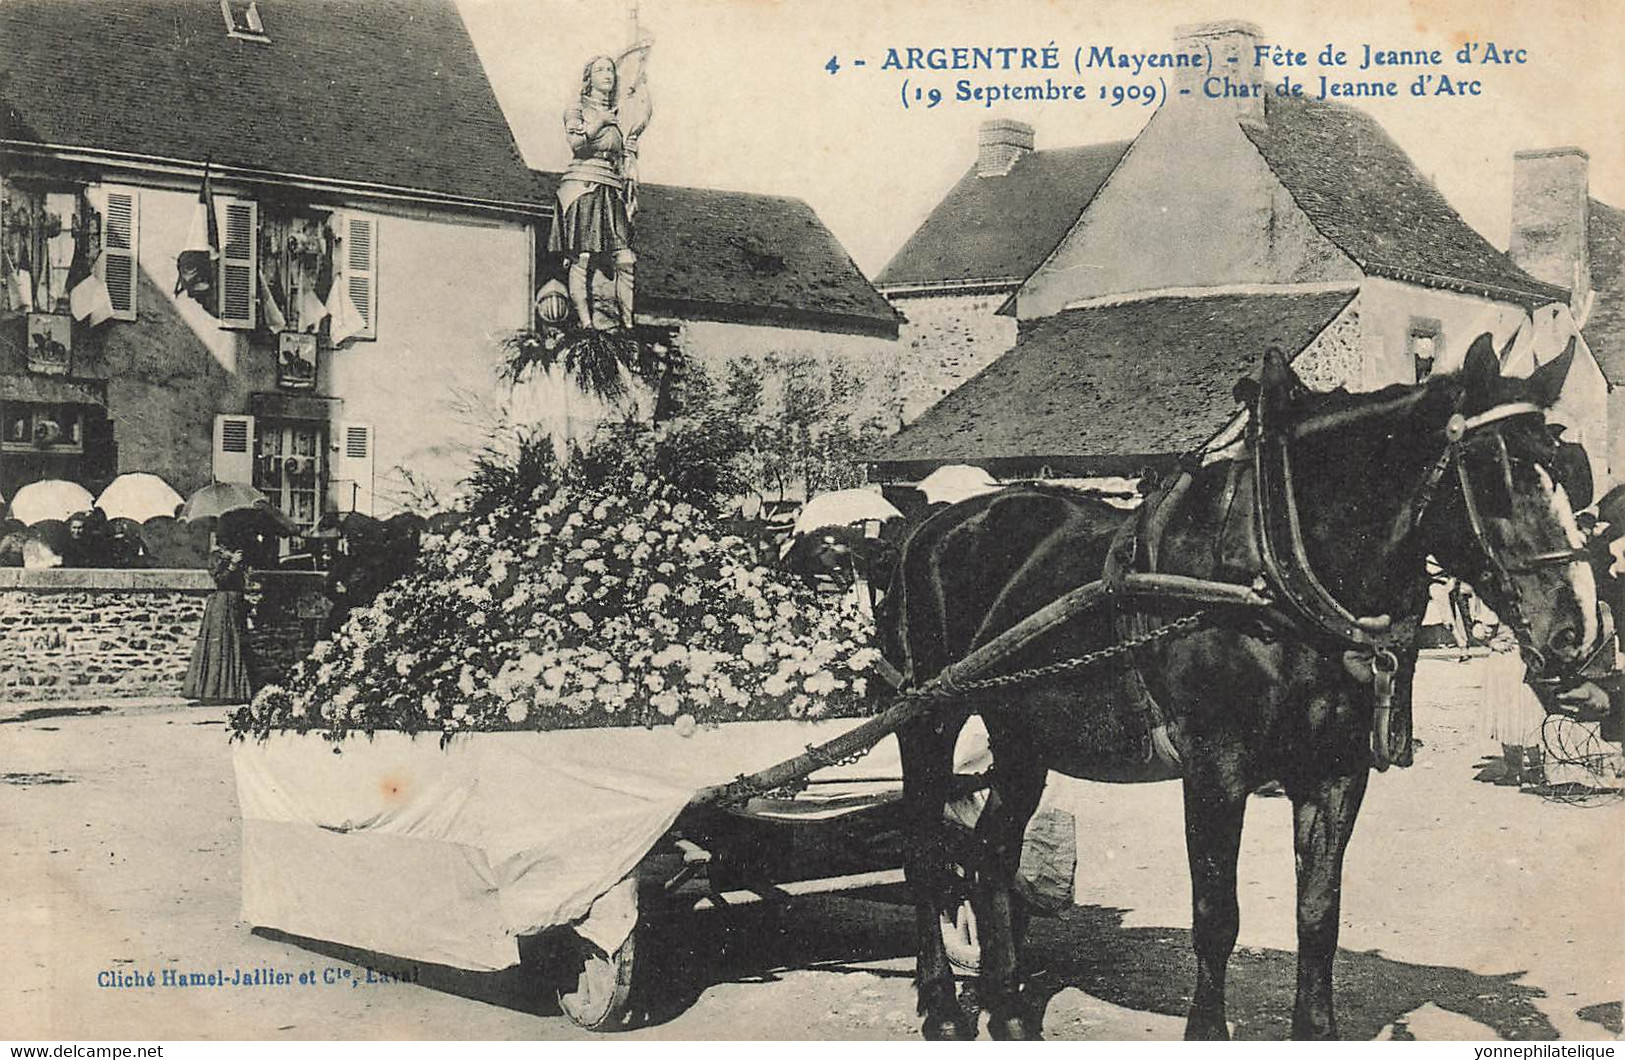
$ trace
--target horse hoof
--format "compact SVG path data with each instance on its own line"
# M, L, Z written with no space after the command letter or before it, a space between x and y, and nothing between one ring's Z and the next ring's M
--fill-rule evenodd
M989 1031L991 1039L1006 1041L1041 1041L1044 1037L1039 1029L1030 1025L1023 1017L1015 1016L999 1018L990 1016Z
M974 1027L968 1026L963 1016L950 1016L938 1017L932 1016L926 1018L922 1026L923 1037L929 1041L970 1041L976 1038Z
M1193 1016L1188 1019L1183 1038L1188 1041L1230 1041L1228 1029L1224 1021Z

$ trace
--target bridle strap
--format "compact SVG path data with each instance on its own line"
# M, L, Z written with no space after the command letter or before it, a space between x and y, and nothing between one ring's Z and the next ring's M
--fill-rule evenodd
M1533 402L1510 402L1492 407L1473 416L1464 418L1460 426L1465 433L1469 433L1481 427L1520 415L1537 414L1544 416L1546 410Z

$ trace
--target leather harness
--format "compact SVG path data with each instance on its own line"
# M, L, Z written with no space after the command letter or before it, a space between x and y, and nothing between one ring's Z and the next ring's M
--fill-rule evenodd
M1390 738L1397 656L1394 649L1411 646L1420 630L1418 616L1394 621L1392 615L1356 616L1317 577L1307 552L1293 479L1290 440L1316 427L1285 421L1285 385L1270 384L1267 378L1257 391L1242 431L1228 430L1147 498L1136 517L1121 527L1107 557L1103 577L1108 585L1120 584L1127 571L1157 571L1161 541L1177 508L1194 480L1191 465L1229 464L1220 501L1221 520L1214 546L1214 568L1257 573L1255 584L1272 601L1269 610L1280 624L1343 650L1343 664L1353 678L1372 685L1374 704L1372 752L1379 771L1391 765ZM1577 550L1556 550L1509 566L1491 546L1461 454L1469 433L1512 417L1544 411L1531 403L1508 403L1470 418L1454 412L1445 427L1445 448L1413 502L1413 511L1400 529L1406 534L1420 524L1443 476L1455 466L1471 528L1487 560L1489 574L1503 583L1511 621L1521 640L1528 641L1527 626L1509 575L1539 566L1574 562L1583 555ZM1125 685L1152 724L1152 753L1179 763L1169 727L1178 724L1155 700L1137 661L1131 658ZM1145 633L1153 621L1141 608L1115 606L1113 623L1119 640Z

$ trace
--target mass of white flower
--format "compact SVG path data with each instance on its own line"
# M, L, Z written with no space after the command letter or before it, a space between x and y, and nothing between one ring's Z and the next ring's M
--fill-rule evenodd
M346 626L297 666L285 683L266 687L232 721L237 732L263 734L276 729L324 729L334 735L390 729L441 732L676 724L682 729L732 720L864 714L868 673L880 654L870 646L870 619L848 598L832 601L756 561L743 543L656 478L631 469L593 483L564 474L560 483L539 488L528 500L464 521L447 535L427 537L417 569L350 616Z

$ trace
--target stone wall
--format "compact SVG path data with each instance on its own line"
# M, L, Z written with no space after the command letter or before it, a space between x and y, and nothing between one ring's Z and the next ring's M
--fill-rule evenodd
M179 696L212 582L202 570L31 570L0 568L0 701ZM270 573L259 576L261 587L250 634L251 666L258 680L275 680L315 642L324 613L320 575Z
M36 570L2 569L0 579L0 701L94 697L178 696L197 635L206 598L213 587L207 572L194 570Z
M1008 296L1007 290L995 293L938 295L900 294L889 296L893 304L907 319L899 338L904 348L898 372L903 422L912 422L940 399L981 371L1014 345L1018 333L1015 317L995 315Z

